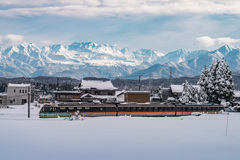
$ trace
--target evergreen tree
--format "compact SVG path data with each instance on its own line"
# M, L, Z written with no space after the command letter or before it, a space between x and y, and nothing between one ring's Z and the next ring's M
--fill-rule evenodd
M232 102L234 93L233 88L232 74L229 66L225 60L223 59L219 64L219 68L218 66L216 73L217 71L217 79L216 83L218 86L217 90L218 96L218 101L221 102Z
M220 103L224 101L225 102L231 102L233 98L233 89L232 74L229 66L225 60L224 59L220 61L218 60L214 61L211 66L208 73L207 80L204 81L202 76L200 77L199 84L201 87L206 93L208 97L208 101L214 103Z
M190 84L189 84L187 80L185 81L187 82L183 83L183 91L182 95L180 99L181 102L184 103L197 102L198 98L197 92L198 92L197 88L195 88Z
M208 101L211 102L215 103L219 103L218 98L219 94L218 96L217 90L218 92L217 77L217 69L219 65L219 60L217 60L213 62L209 70L208 77L208 83L207 81L208 85L206 87L206 92L208 96Z
M198 102L206 102L208 97L207 93L208 79L209 71L206 67L205 65L204 68L202 71L199 81L196 83L200 86L200 90L198 92Z

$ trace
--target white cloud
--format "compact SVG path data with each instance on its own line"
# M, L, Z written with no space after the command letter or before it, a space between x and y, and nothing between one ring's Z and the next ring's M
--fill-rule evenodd
M212 38L208 36L201 36L203 37L199 37L196 39L198 43L200 46L205 48L206 49L211 49L219 47L225 45L240 45L240 39L235 39L228 37Z
M181 14L233 14L240 15L239 5L240 7L240 1L236 0L171 0L111 0L70 0L51 0L53 1L45 0L40 1L30 0L27 1L23 0L11 0L9 1L0 1L0 6L7 6L7 9L0 10L0 16L8 17L23 16L36 16L47 15L70 16L82 17L103 16L125 15L148 14L158 15Z
M24 42L24 36L20 35L10 34L6 34L8 35L0 35L0 43L1 47L7 47L12 45L16 45L20 43Z

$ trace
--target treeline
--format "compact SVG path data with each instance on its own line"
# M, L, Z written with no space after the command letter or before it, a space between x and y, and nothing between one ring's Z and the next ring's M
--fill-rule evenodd
M73 90L73 88L79 84L80 80L70 78L66 77L48 77L40 76L42 77L26 78L22 77L14 78L8 78L0 77L0 92L4 92L6 87L8 83L29 83L33 85L35 85L36 88L41 89L47 92L58 89L61 90ZM158 88L160 86L165 87L169 87L170 81L169 79L163 79L140 79L140 89L143 90L154 90ZM119 79L117 78L112 80L113 85L121 90L125 89L128 90L138 90L139 88L139 80L137 79ZM176 84L180 85L184 83L185 83L186 79L189 83L194 84L195 84L199 81L199 76L195 76L197 77L190 77L172 78L171 83L172 84ZM234 88L236 90L240 90L240 75L238 74L234 74L233 76ZM85 79L94 80L99 79L97 78L90 77L88 78L83 78ZM102 80L108 80L105 78L100 78Z

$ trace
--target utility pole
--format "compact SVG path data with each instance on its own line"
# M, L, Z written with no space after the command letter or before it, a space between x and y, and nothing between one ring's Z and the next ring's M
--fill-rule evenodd
M140 74L139 76L139 92L140 90Z
M59 89L59 78L57 76L57 92Z
M170 72L169 77L169 88L171 86L172 82L172 67L168 68L170 69L169 74Z
M28 93L28 118L30 118L30 93Z

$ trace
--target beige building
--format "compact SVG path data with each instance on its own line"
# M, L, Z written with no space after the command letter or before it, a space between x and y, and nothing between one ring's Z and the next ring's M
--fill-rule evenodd
M31 97L31 85L29 84L13 84L9 83L8 85L7 92L7 105L19 105L23 104L28 103L28 93L29 93ZM30 99L32 98L30 97L29 97Z

